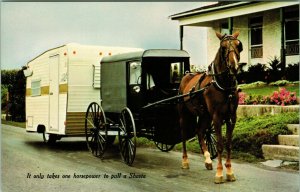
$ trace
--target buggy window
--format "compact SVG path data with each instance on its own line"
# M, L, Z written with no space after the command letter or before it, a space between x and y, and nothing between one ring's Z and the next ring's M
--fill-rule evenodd
M180 78L181 74L180 67L180 63L178 62L174 63L171 63L170 78L170 82L173 83L180 83Z
M148 58L147 60L145 59L144 69L146 77L147 77L146 82L147 88L151 88L153 86L149 86L148 76L151 76L153 83L149 83L152 85L159 86L157 87L164 88L177 88L180 81L182 77L182 73L183 69L182 68L183 64L184 63L179 60L172 59L168 58Z
M141 84L141 63L139 62L132 62L128 65L130 65L130 81L129 83L130 85Z

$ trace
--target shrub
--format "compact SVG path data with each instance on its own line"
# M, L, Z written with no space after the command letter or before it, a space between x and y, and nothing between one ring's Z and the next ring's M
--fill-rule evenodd
M294 63L296 64L288 64L288 65L285 70L286 75L285 75L287 80L292 81L299 81L299 63Z
M238 119L236 126L233 133L232 144L232 149L237 151L249 153L257 157L262 158L262 147L261 149L262 144L278 144L277 136L280 134L291 134L287 127L287 124L292 123L299 123L299 112L290 112L288 113L283 113L275 115L265 115L257 117L246 117Z
M271 58L268 63L269 67L267 71L266 79L267 83L279 80L282 78L283 74L283 67L281 63L280 58L276 56L274 56L272 60Z
M268 84L266 83L261 81L257 81L252 83L246 84L241 84L240 83L239 88L244 89L253 88L266 86Z
M278 81L270 83L269 85L276 86L284 86L291 83L290 81L286 80L278 80Z

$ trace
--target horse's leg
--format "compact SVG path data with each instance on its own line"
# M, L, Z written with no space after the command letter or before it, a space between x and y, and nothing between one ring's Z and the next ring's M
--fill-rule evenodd
M222 125L221 118L216 115L214 115L213 120L215 130L217 138L217 150L218 156L217 171L215 177L215 183L218 184L222 183L224 182L223 178L223 174L222 157L223 147L222 134L221 127Z
M231 119L231 123L230 121L226 121L226 127L227 127L226 132L227 142L226 144L227 156L225 165L226 169L226 180L229 181L235 181L236 179L233 172L231 164L231 149L232 135L233 131L236 121L236 115L232 115L234 116Z
M189 164L187 152L186 147L186 137L187 139L186 130L186 123L183 121L185 121L183 117L181 117L180 120L181 133L182 137L182 150L183 154L182 159L182 169L189 169Z
M203 118L199 118L198 124L198 128L197 132L198 134L198 139L199 143L202 148L203 153L205 158L205 166L208 170L212 170L213 169L211 157L210 159L210 152L209 154L208 149L206 143L205 144L203 137L204 139L204 134L205 130L209 128L210 121L208 116Z
M188 118L188 117L186 113L187 112L182 110L186 109L181 105L180 104L179 109L180 109L179 122L181 130L182 142L182 150L183 154L182 159L182 169L189 169L189 164L187 152L186 147L186 143L187 135L186 130L188 127L188 120L185 119Z

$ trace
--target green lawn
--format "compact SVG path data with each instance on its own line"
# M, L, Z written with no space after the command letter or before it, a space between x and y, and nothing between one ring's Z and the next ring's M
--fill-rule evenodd
M297 96L299 96L299 83L295 84L293 84L284 86L266 85L258 86L254 88L242 88L242 92L244 92L248 95L252 95L253 96L255 95L270 96L272 95L274 91L278 91L280 87L284 87L285 88L289 91L292 92L296 92Z
M11 121L1 120L1 123L4 124L15 126L23 128L26 128L26 126L25 122L17 122Z

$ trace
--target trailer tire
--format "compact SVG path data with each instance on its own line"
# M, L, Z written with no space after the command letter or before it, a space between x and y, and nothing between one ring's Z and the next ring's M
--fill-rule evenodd
M58 138L56 134L48 134L44 132L43 133L43 137L44 143L52 145L52 144L56 143L56 141Z

